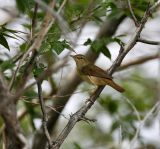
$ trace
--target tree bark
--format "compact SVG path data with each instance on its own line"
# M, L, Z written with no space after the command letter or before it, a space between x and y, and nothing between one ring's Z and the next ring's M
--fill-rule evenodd
M3 119L5 124L5 128L3 133L4 139L4 148L7 149L21 149L25 147L26 147L26 141L21 132L20 129L19 123L17 118L17 114L16 105L13 101L12 96L7 89L5 83L4 84L4 79L1 74L0 77L0 115L1 115Z

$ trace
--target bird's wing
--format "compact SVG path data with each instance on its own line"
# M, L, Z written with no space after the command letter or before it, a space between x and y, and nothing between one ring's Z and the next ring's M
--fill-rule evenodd
M91 76L99 77L108 79L112 79L113 78L106 73L108 72L106 72L102 69L98 67L97 66L92 64L87 64L89 65L84 66L81 70L83 74Z

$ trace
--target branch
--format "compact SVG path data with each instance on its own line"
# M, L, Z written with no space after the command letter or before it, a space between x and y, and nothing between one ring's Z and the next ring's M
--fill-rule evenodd
M133 149L134 147L135 142L138 137L139 134L142 129L142 128L147 120L151 117L154 111L157 111L155 110L160 108L160 102L157 102L150 110L145 116L141 122L140 123L133 138L131 141L130 145L130 149Z
M119 67L118 67L117 71L120 71L130 67L131 66L132 66L144 63L150 60L157 59L155 58L160 58L159 54L156 54L154 55L142 57L136 60L134 60L130 62L126 63Z
M131 16L134 22L136 27L140 26L139 25L138 21L134 14L133 10L131 6L130 0L127 0L129 9L131 14Z
M152 41L141 38L138 38L138 42L140 42L153 45L160 45L160 42L156 41Z
M155 3L150 9L150 13L153 13L159 6L160 8L160 0L159 0L156 2Z
M0 114L2 117L4 121L5 125L3 143L4 141L5 148L15 147L13 148L18 149L25 147L27 148L27 145L26 140L22 134L20 130L20 128L19 123L17 119L16 106L13 100L12 101L12 96L9 91L8 91L5 83L4 80L3 76L0 73Z
M87 101L88 102L77 111L77 112L72 115L69 121L66 126L62 131L55 141L52 147L52 149L59 149L63 142L67 137L69 133L70 133L72 129L76 124L78 122L84 118L87 112L92 106L97 99L104 88L105 86L101 87L98 87L98 88L91 96ZM134 46L135 45L138 38L139 37L142 30L145 24L146 23L149 16L149 7L148 7L142 19L140 24L135 33L132 37L130 41L119 54L117 58L108 71L108 73L111 77L114 72L120 65L122 61L127 54Z
M42 96L42 92L41 81L39 81L37 82L38 92L39 100L40 104L43 117L42 121L43 119L42 123L44 131L45 134L48 141L49 147L50 148L52 144L51 138L47 128L47 124L46 126L47 121L48 117L47 119L47 114L45 108L45 104Z
M36 21L38 8L38 4L36 3L35 3L33 15L31 27L31 40L34 36L36 24L37 22Z

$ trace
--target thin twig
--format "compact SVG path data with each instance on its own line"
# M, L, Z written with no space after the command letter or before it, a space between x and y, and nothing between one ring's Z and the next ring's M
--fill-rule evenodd
M153 13L155 10L156 9L159 7L160 7L160 0L159 0L156 2L155 3L150 9L150 13Z
M37 82L38 92L39 100L41 108L42 114L42 118L43 116L42 120L42 124L44 132L48 141L49 147L50 149L52 145L52 143L51 138L47 128L47 124L46 126L47 122L48 118L47 119L47 114L45 110L45 104L43 99L42 92L41 82L39 81Z
M131 13L131 16L134 22L136 27L140 26L139 25L138 21L134 14L131 4L130 0L127 0L130 13Z
M135 112L137 117L138 121L141 121L141 118L139 113L137 109L133 103L126 97L124 98L126 101L132 108Z
M158 54L152 55L151 55L143 57L138 58L140 59L134 60L124 64L118 68L117 67L117 71L120 71L131 67L132 66L133 66L147 62L147 61L159 58L159 55Z
M160 45L160 41L152 41L141 38L138 38L138 42L140 42L153 45Z
M52 99L56 100L54 99L59 100L58 98L62 98L70 96L81 93L85 93L86 92L95 90L95 88L91 88L93 89L88 89L84 91L78 91L71 93L73 94L69 94L58 96L60 95L55 95L51 96L43 97L44 100ZM27 101L27 100L24 100L28 97L26 96L21 97L22 100ZM38 99L34 98L33 97L33 101L35 99L36 100ZM28 102L29 102L30 101L28 101Z
M133 149L134 147L135 142L138 137L139 134L146 121L149 119L147 118L150 118L153 113L156 109L160 107L160 102L157 102L146 115L144 118L140 123L133 138L131 141L130 145L130 149Z
M38 4L36 3L35 3L33 15L31 26L31 40L33 38L35 33L36 21L38 8Z
M68 118L63 114L59 112L54 108L53 107L48 105L43 105L46 107L57 113L62 116L66 119L68 120ZM33 102L23 99L24 102L34 105L39 105L41 104L37 102ZM43 97L43 99L44 99L44 98ZM58 108L59 108L59 107L58 106ZM61 107L60 106L60 108L61 108Z
M57 12L59 14L64 7L68 0L63 0L63 1Z

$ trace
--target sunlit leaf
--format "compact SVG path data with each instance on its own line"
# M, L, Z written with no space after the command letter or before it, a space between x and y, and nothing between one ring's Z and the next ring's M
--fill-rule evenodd
M77 143L75 142L73 143L74 147L73 149L82 149L82 147Z
M90 45L91 45L92 41L89 37L87 40L87 41L84 42L84 44L85 46Z
M7 41L5 37L1 34L0 35L0 44L4 46L4 47L10 51L10 49Z
M3 62L0 64L0 67L3 72L4 71L8 69L10 69L14 67L16 65L11 61L13 60L8 60Z

